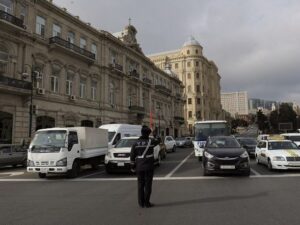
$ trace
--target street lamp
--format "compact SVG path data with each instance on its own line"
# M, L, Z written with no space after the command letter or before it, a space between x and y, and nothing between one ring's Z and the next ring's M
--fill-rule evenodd
M28 64L24 64L30 68L31 72L31 74L30 75L26 72L22 73L22 79L26 79L30 76L31 76L31 89L30 100L29 117L29 138L31 138L32 130L32 126L33 108L33 96L34 82L40 79L40 72L36 70L35 69L34 71L35 67Z

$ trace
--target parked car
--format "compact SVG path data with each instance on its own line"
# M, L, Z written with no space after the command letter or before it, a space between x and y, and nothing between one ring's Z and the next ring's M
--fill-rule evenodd
M239 173L249 177L250 173L250 167L249 156L247 152L238 142L235 137L231 136L214 136L208 138L206 144L204 148L203 157L203 175L205 176L214 173Z
M130 154L132 146L135 144L139 137L124 137L116 144L114 148L111 148L108 152L105 157L105 165L106 171L107 173L111 173L117 171L131 172L130 171ZM160 166L161 158L161 150L160 145L158 145L154 147L154 158L156 165Z
M176 143L176 146L179 147L189 147L193 146L192 139L193 138L187 137L179 137L175 139Z
M242 147L246 149L250 157L255 157L255 150L257 143L256 139L255 138L247 137L238 137L236 138L238 142L239 142Z
M293 141L299 148L300 146L300 133L285 133L280 135L283 136L284 139Z
M167 136L164 138L164 142L162 143L164 143L166 147L166 151L169 152L175 152L176 150L176 142L172 136Z
M27 165L27 148L26 148L22 146L18 145L2 144L4 145L0 145L0 166L12 166L17 167L15 166L21 165L24 167L28 166Z
M277 140L271 139L273 140L263 140L258 143L255 153L256 157L257 164L266 164L269 170L278 169L284 170L291 169L300 169L300 151L295 143L290 140Z

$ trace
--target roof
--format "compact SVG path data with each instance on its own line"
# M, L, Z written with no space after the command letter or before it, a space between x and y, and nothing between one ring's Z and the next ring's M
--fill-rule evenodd
M196 46L194 45L199 46L201 46L197 40L192 36L189 36L191 37L187 37L189 38L184 42L183 47L192 46Z

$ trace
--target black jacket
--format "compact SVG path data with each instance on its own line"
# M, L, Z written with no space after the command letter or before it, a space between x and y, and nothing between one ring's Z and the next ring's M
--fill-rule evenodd
M131 150L130 159L132 164L135 164L136 170L137 172L142 171L146 171L153 170L154 168L154 147L160 143L156 140L150 138L151 142L148 150L144 157L142 157L143 154L146 149L148 144L149 138L148 138L141 136L137 141L132 147Z

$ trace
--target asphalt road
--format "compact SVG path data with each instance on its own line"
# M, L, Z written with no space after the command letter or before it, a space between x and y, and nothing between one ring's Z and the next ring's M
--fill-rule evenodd
M79 178L71 180L66 179L62 176L52 176L47 179L39 179L36 174L27 174L23 168L0 168L0 225L42 225L46 224L73 225L117 225L121 224L140 225L175 225L179 224L246 225L287 225L300 224L300 171L282 172L275 171L269 172L266 167L257 165L252 161L252 173L250 178L241 176L217 176L203 177L201 165L192 153L192 149L178 149L177 152L168 154L167 159L162 162L161 166L156 168L153 186L152 202L156 204L154 208L148 209L140 209L137 205L136 182L135 176L130 174L106 174L102 166L96 171L88 169L83 170Z

